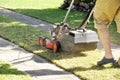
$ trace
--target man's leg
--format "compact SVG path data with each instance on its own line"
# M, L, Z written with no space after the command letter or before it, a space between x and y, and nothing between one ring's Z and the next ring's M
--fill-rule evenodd
M120 64L120 59L119 57L118 64L119 66Z
M101 42L103 46L105 51L105 55L103 59L97 62L97 65L101 66L108 63L114 63L115 61L112 54L110 42L110 34L108 30L107 25L104 25L105 27L99 28L97 28L97 31ZM103 25L102 25L102 26L103 26Z
M97 29L98 34L100 38L100 40L104 48L105 52L105 58L113 58L113 57L110 44L110 35L107 27L103 27L105 28Z

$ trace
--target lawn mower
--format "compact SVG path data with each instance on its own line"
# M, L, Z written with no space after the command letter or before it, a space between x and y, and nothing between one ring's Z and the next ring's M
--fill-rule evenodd
M39 39L39 43L41 47L45 46L46 48L51 49L54 51L52 52L57 52L63 50L61 51L74 52L78 52L87 50L91 50L96 49L98 40L98 37L95 31L85 29L85 27L87 24L93 12L94 8L94 5L93 7L87 15L85 19L83 21L79 26L79 27L74 29L70 28L68 24L66 23L65 23L68 16L72 7L74 0L72 0L72 1L64 19L63 22L60 23L56 26L57 27L52 30L54 31L51 31L51 39L43 37L40 37Z

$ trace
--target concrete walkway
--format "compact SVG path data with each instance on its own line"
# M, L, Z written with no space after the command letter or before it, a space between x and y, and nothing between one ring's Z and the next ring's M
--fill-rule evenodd
M0 60L2 60L13 65L14 67L19 68L17 69L26 73L32 77L33 77L33 80L80 80L80 79L71 73L67 72L62 69L61 69L53 64L50 63L44 59L36 55L26 51L18 46L8 41L1 38L0 39Z
M36 80L80 80L79 78L72 74L63 70L64 69L60 69L60 68L55 66L55 65L48 62L42 58L38 56L28 52L14 44L1 38L0 39L0 59L5 61L13 65L20 70L25 72L31 76ZM54 25L51 24L34 18L17 13L12 11L1 8L0 9L0 14L13 18L17 20L28 24L33 26L34 27L39 27L39 28L44 30L47 31L52 30ZM120 56L120 45L118 45L111 43L113 53L115 54L113 55L117 55ZM98 49L102 50L103 52L103 46L102 48L101 43L98 44Z
M11 64L17 68L21 71L25 72L26 73L32 77L33 77L34 80L81 80L78 77L69 72L67 72L62 69L58 67L53 64L50 63L44 59L34 54L27 51L26 51L18 46L8 41L3 39L4 38L0 38L0 60L2 60L6 61L6 62ZM28 24L34 27L38 27L43 30L47 31L52 30L54 25L51 24L34 18L27 16L17 13L13 12L12 11L1 8L0 9L0 14L4 15L8 17L13 18L17 20Z

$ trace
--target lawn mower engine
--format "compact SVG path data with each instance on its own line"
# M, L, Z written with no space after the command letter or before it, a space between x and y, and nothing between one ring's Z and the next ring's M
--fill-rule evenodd
M95 31L89 30L70 30L69 33L63 34L65 35L60 36L60 44L63 51L72 52L78 52L91 50L95 50L97 48L97 44L99 40L98 41L98 37Z

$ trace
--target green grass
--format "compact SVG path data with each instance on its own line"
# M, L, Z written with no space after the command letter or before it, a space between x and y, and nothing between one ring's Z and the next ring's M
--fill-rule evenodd
M0 80L32 80L29 76L22 72L17 70L16 68L10 67L12 66L2 61L0 61Z
M66 70L71 72L75 74L84 80L97 80L95 79L102 80L119 80L120 78L120 72L119 68L114 68L110 65L112 64L105 65L104 67L100 67L96 66L96 62L104 56L104 53L101 53L99 50L87 51L79 53L64 53L66 52L56 53L56 54L51 51L53 50L49 50L45 48L40 48L38 42L39 36L43 35L44 36L49 36L48 33L43 31L36 28L34 28L30 26L19 22L9 18L3 17L5 16L0 16L0 36L1 36L19 45L27 50L31 51L32 52L45 58L55 64L65 69ZM115 56L115 57L117 60L119 56Z

